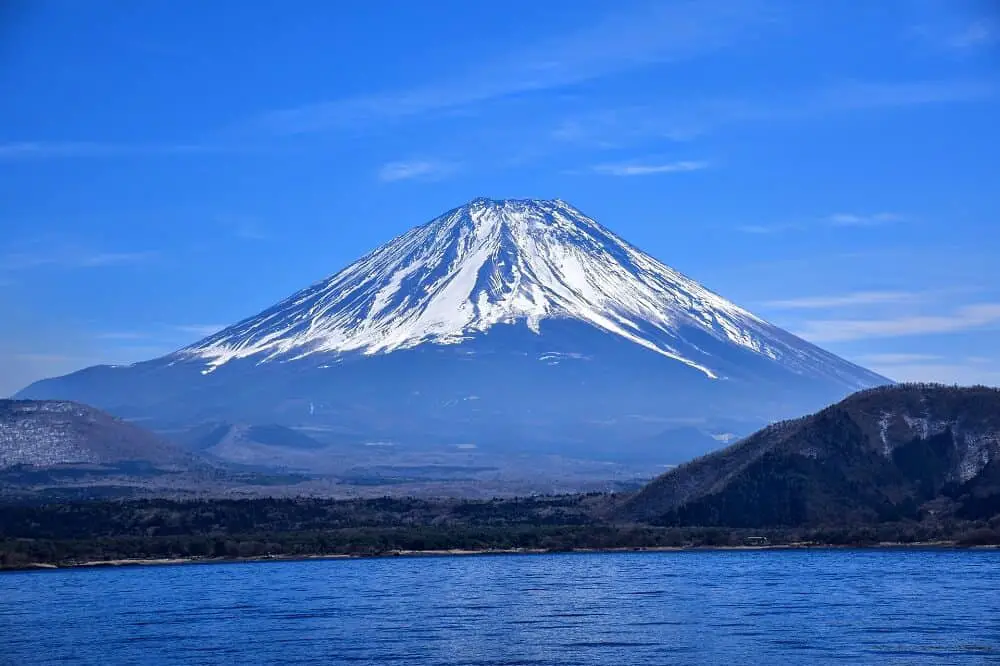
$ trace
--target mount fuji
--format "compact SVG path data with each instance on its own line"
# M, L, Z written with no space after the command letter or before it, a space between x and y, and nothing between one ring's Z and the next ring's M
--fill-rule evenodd
M79 400L163 430L190 427L209 421L281 424L345 446L379 445L408 450L457 449L665 463L680 462L769 422L811 412L854 391L890 382L764 321L634 247L562 200L494 200L479 198L406 233L336 273L256 315L167 356L126 366L98 366L30 385L17 397Z

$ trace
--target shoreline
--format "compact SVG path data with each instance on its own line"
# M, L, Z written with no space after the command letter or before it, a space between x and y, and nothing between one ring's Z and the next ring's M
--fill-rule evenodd
M807 543L796 543L755 546L670 546L621 548L583 548L568 550L544 549L454 549L396 550L379 553L347 554L341 553L298 555L269 555L240 558L213 558L207 557L185 558L143 558L87 561L83 562L57 563L34 562L0 569L0 573L13 572L129 567L258 563L263 562L286 562L320 560L349 560L428 557L457 557L501 555L584 554L617 553L662 553L748 551L830 550L896 550L900 549L997 550L1000 546L962 546L954 541L935 541L931 542L891 542L851 545Z

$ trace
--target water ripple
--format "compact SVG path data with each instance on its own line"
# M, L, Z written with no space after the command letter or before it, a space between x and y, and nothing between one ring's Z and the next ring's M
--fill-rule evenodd
M576 554L514 557L400 558L381 560L348 560L54 571L0 574L0 663L30 664L403 664L421 666L522 666L619 664L842 663L972 664L1000 660L1000 553L988 551L830 551Z

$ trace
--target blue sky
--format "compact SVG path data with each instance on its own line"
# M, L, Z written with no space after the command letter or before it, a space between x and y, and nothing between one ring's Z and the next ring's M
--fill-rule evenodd
M100 362L129 362L164 354L262 309L410 228L476 196L564 198L647 252L766 318L854 361L898 379L1000 384L1000 231L1000 11L971 0L644 2L355 2L42 1L5 4L0 25L0 309L0 395L36 379Z

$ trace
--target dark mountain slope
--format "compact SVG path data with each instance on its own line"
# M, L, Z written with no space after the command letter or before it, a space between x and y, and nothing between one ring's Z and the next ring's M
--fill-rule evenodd
M962 388L927 385L903 385L863 391L812 416L772 425L729 448L691 462L659 477L628 502L627 511L634 517L666 524L722 525L740 527L787 525L844 524L918 518L932 512L954 512L971 519L988 517L995 508L1000 475L1000 390L984 387Z

